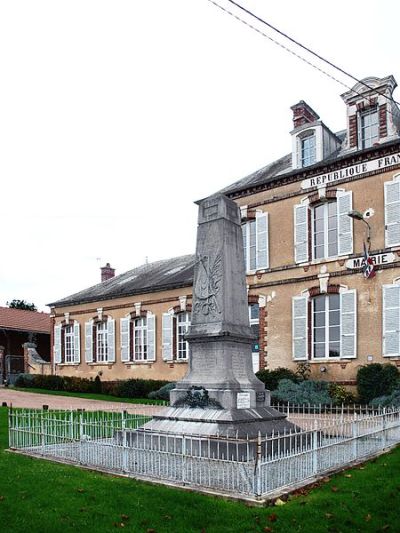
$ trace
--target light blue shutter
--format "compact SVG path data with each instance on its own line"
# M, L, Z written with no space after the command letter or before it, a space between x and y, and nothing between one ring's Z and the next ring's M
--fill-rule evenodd
M340 294L340 306L341 328L341 349L340 354L342 358L357 358L357 334L356 295L356 290L350 290Z
M265 269L269 267L269 253L268 246L269 248L268 235L268 213L256 213L256 269Z
M400 354L400 285L384 285L382 295L383 293L383 356L396 356Z
M353 253L353 225L352 218L347 215L352 209L352 191L347 192L338 192L337 201L337 215L338 237L338 255L347 255Z
M59 365L62 361L62 355L61 334L62 328L61 324L54 326L54 362Z
M309 210L307 205L299 204L294 206L294 235L295 257L295 263L303 263L309 261L309 239L308 216Z
M147 359L150 361L155 361L156 357L156 331L155 326L156 320L156 316L151 313L147 313L147 340L148 344L147 351Z
M91 320L85 323L85 359L86 363L92 363L93 361L93 320Z
M173 360L172 330L173 324L173 316L169 313L163 313L162 318L162 354L163 360L168 361Z
M308 297L292 297L292 329L293 351L293 359L298 360L306 360L308 357Z
M130 324L131 320L130 317L120 318L120 342L121 362L130 362Z
M115 361L115 320L110 318L107 321L107 362L110 363L114 363Z
M73 329L74 333L74 363L79 364L80 362L80 325L78 321L74 321Z
M248 269L248 260L247 241L247 224L243 224L242 226L243 244L244 256L245 270L247 273Z
M392 181L390 182L385 182L384 187L385 213L385 246L390 247L395 246L400 244L400 181Z

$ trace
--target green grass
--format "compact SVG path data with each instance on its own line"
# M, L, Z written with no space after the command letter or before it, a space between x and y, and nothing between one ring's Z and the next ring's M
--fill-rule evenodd
M365 465L337 475L308 494L291 498L285 505L265 508L251 508L244 504L122 478L100 474L70 466L58 464L5 452L7 444L6 409L0 407L0 529L5 532L22 533L112 532L119 528L136 533L188 533L193 532L202 533L292 532L373 532L380 531L399 532L400 476L400 448Z
M14 387L13 390L43 394L55 395L71 397L77 397L87 399L91 399L105 401L124 403L141 404L146 404L155 405L164 404L165 402L158 400L153 400L145 398L122 398L104 394L88 393L61 391L48 390L36 388L26 388Z

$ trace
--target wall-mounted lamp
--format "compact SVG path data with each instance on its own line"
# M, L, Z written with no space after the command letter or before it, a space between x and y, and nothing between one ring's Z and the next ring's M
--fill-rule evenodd
M322 373L326 373L327 371L327 367L325 366L320 366L320 372Z
M364 222L366 224L367 228L367 236L366 241L368 245L368 251L370 251L371 245L371 229L370 225L367 221L364 216L364 214L359 211L355 210L351 210L348 214L348 216L356 220L360 220ZM368 211L367 209L366 214Z

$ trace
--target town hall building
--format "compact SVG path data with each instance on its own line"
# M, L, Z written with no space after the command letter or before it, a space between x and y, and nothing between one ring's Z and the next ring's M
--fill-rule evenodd
M392 95L397 85L392 75L384 78L367 78L342 95L345 130L333 133L309 105L302 100L292 107L291 153L220 191L236 202L241 211L247 281L250 324L256 336L252 349L254 369L285 367L295 370L304 363L310 364L312 377L352 385L359 367L374 362L400 364L400 189L400 111ZM185 374L190 353L185 334L190 323L192 286L195 256L190 255L143 265L116 277L109 264L102 268L102 283L51 304L53 323L53 370L56 374L89 377L100 375L105 380L139 378L178 380Z

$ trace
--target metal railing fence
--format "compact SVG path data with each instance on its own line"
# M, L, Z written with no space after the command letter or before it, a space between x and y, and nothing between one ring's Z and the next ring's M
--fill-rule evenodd
M236 495L246 498L262 498L274 492L303 484L315 477L375 455L383 450L400 442L400 409L389 408L370 411L341 409L330 413L324 408L313 408L312 413L303 409L285 406L288 419L297 425L296 431L259 435L255 438L227 438L220 436L169 434L151 430L151 417L126 412L50 411L27 409L9 409L9 448L35 456L40 456L126 475L209 491Z

